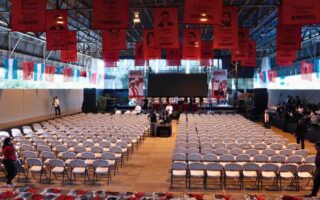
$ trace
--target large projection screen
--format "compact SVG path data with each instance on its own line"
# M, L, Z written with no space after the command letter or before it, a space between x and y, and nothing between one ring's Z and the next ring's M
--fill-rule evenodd
M147 96L152 97L176 97L174 96L183 97L206 97L208 93L207 74L148 74L148 83Z

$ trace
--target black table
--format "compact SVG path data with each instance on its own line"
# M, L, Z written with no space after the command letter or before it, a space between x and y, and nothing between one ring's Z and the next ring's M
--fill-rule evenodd
M157 125L157 129L156 136L159 137L170 137L172 134L172 124L170 123L158 123Z

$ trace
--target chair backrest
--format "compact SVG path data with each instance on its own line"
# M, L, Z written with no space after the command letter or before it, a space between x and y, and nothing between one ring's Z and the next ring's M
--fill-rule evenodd
M178 153L174 153L172 157L172 160L175 161L186 161L187 159L187 155L186 154Z
M259 154L259 150L253 149L247 149L249 150L245 150L245 154L249 154L250 156L254 156L258 154Z
M281 164L280 171L281 172L297 172L297 165L293 164L283 164L282 166Z
M269 156L262 154L258 154L254 156L253 159L254 162L268 162L269 160Z
M233 163L229 163L231 164L226 164L224 168L226 172L227 171L241 171L242 170L242 166L239 164Z
M86 152L86 148L81 146L75 146L74 148L74 152L77 153L79 153Z
M22 145L20 148L21 151L34 151L34 147L29 145Z
M261 167L261 171L271 171L278 172L279 170L279 166L275 164L269 163L265 164L264 163Z
M291 156L287 158L286 162L289 163L296 163L297 164L302 162L303 158L302 156L296 155L295 156Z
M87 141L83 141L83 146L86 147L93 147L94 145L94 143L92 142Z
M255 144L254 147L254 149L261 150L263 150L267 148L267 145L262 143L258 143L260 144Z
M81 158L84 159L93 159L91 160L95 159L95 154L91 152L84 152L82 153L81 154Z
M243 165L243 170L246 171L260 171L260 166L258 164L252 163L247 163Z
M300 155L304 157L308 155L309 151L305 149L303 149L295 151L294 155Z
M250 160L250 155L248 154L239 154L241 155L237 155L235 159L236 162L249 162Z
M293 154L293 150L289 149L282 149L279 153L279 155L287 156L291 156Z
M110 147L109 151L112 153L122 153L122 149L120 147L114 146L116 147Z
M30 158L26 159L26 161L29 166L42 166L42 161L40 159L36 158Z
M262 151L262 154L269 156L274 156L276 153L277 152L273 149L266 149Z
M205 154L203 157L203 161L206 162L217 162L218 160L218 156L213 154Z
M193 143L188 143L187 146L188 149L197 148L199 148L199 143L191 142Z
M206 169L209 171L223 171L224 169L223 165L222 165L218 163L210 163L206 165Z
M73 159L75 160L71 160L70 163L70 167L86 167L85 161L83 160L77 159Z
M102 147L107 148L111 147L111 143L106 141L103 141L99 143L99 146Z
M105 152L101 154L101 159L112 160L116 160L116 158L115 154L114 154L110 152Z
M23 151L22 154L23 157L26 158L38 158L38 155L33 151Z
M102 147L92 146L91 148L91 152L96 153L103 153L103 148Z
M197 162L201 162L203 158L201 154L195 153L191 153L193 154L188 154L187 159L188 161Z
M274 155L276 156L271 156L270 158L270 162L279 163L285 163L286 161L286 156L278 155Z
M75 159L76 158L76 154L74 152L70 152L66 151L67 152L63 152L61 157L64 159Z
M271 149L278 150L282 150L283 146L283 144L274 143L276 144L271 144L270 147Z
M51 148L48 146L41 145L37 147L37 149L39 152L46 151L51 151Z
M176 148L185 148L183 149L187 148L187 143L183 142L180 142L176 143Z
M176 162L174 163L172 163L171 168L173 170L187 170L188 169L188 165L186 163Z
M243 150L238 148L233 149L229 150L229 153L235 156L239 155L243 153Z
M99 159L98 160L94 160L93 163L93 167L109 167L109 164L107 160Z
M206 170L206 165L205 165L202 163L190 163L189 166L189 170Z
M301 164L300 166L299 164L297 171L300 172L309 172L313 173L315 170L315 165L311 164Z
M56 158L55 154L53 152L49 151L45 151L41 152L41 157L45 158L46 159L52 159Z
M291 143L287 145L287 148L293 150L298 150L299 148L299 144L293 143Z
M201 151L197 148L189 148L191 149L187 149L186 152L188 154L193 154L198 153Z
M305 158L305 162L308 163L315 163L315 161L316 155L311 155L309 156L308 156Z
M64 167L65 166L65 162L63 160L57 159L50 159L49 162L49 166L52 167Z
M220 149L215 149L214 152L216 155L224 155L229 153L229 150L224 148Z
M226 144L222 143L216 143L213 145L214 149L220 149L224 148L225 149L226 148Z
M248 143L241 143L240 146L240 148L244 150L248 150L252 148L252 145Z
M223 154L225 155L221 155L219 159L221 163L222 162L234 162L235 160L234 155L228 154Z

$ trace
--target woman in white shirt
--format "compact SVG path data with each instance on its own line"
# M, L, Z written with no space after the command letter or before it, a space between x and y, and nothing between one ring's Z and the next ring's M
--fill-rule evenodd
M53 101L53 105L55 109L55 114L56 116L61 115L60 104L60 102L57 96L55 96Z

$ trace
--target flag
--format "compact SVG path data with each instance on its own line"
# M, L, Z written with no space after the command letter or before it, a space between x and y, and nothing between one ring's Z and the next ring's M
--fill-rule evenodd
M14 79L18 79L18 60L16 59L6 59L4 60L5 70L5 79L10 80Z
M24 62L22 63L23 67L22 65L23 69L23 80L32 80L33 78L34 66L34 62Z
M79 82L80 72L81 71L77 69L73 69L72 72L72 78L73 82Z
M303 80L307 80L312 81L313 65L312 63L302 62L301 63L301 79Z
M72 79L72 68L64 68L63 72L64 78L64 82L70 82Z
M59 74L57 75L62 74L63 74L64 70L64 67L62 66L57 66L55 69L55 74Z
M46 66L45 70L46 76L45 75L45 80L49 82L53 82L54 80L55 73L56 71L56 67L54 66Z
M34 68L34 81L43 81L43 76L45 69L45 65L41 63L37 63Z

